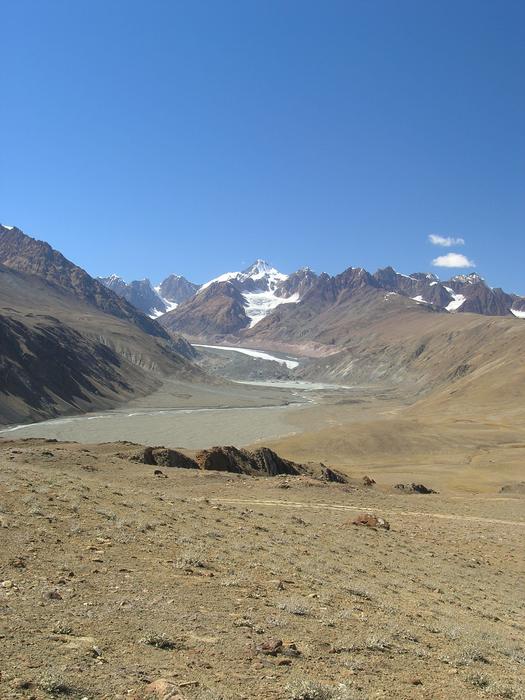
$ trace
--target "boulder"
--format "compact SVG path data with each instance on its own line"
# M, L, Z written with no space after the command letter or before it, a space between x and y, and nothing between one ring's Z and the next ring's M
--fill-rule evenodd
M395 485L395 489L402 491L406 493L431 494L436 494L436 491L422 484L418 484L414 483L408 485L400 483Z
M196 461L188 457L179 451L163 447L145 447L139 452L131 457L132 461L154 466L160 466L172 468L195 469L200 468Z
M390 530L390 524L384 519L382 517L366 513L362 513L357 516L352 522L353 525L359 526L363 526L368 527L374 529L381 529Z

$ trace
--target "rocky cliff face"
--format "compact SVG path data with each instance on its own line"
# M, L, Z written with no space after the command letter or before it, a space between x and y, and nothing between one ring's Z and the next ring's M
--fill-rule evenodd
M427 307L429 311L455 313L475 313L480 315L525 317L525 299L488 286L478 274L458 275L447 281L441 281L435 274L417 272L407 275L398 272L391 267L380 269L372 274L362 268L348 268L334 277L324 272L318 275L307 267L288 275L281 273L265 261L258 259L244 271L225 273L199 287L176 275L171 276L155 289L167 305L182 304L180 309L166 309L170 312L162 322L165 327L201 339L216 340L232 334L250 337L261 336L269 322L275 327L284 319L298 318L301 323L314 317L332 305L338 305L332 313L340 313L343 303L352 298L362 304L366 296L369 304L374 293L380 302L395 295L405 299L411 304ZM344 323L345 318L338 318L333 323ZM289 328L283 327L283 334L287 335ZM117 278L115 285L123 286ZM304 328L301 335L309 335Z
M172 274L162 281L156 289L157 291L163 299L176 304L180 304L194 296L199 289L199 285L190 282L185 278L183 276Z
M134 281L127 283L121 278L115 275L99 279L104 285L126 300L140 311L150 317L155 318L166 312L168 308L164 300L156 293L148 279Z

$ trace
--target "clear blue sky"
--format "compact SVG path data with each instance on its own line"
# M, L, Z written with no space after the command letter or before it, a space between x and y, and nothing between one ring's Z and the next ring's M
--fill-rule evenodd
M350 265L372 269L390 264L402 271L428 270L434 257L456 251L470 258L490 283L525 295L525 3L521 0L235 0L18 0L1 4L2 34L0 136L0 220L48 241L93 274L119 273L129 279L150 276L155 282L174 270L198 282L264 257L286 272L304 265L334 273ZM428 243L429 234L464 238L466 245L444 248ZM443 277L460 270L433 269Z

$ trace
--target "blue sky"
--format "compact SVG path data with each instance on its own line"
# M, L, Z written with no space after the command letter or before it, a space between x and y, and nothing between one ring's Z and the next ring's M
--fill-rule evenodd
M401 271L432 270L444 278L462 269L432 268L431 260L452 252L464 255L490 283L525 295L524 255L525 231L525 6L522 0L344 0L209 0L41 0L3 3L0 132L0 220L46 240L93 274L118 273L129 279L147 276L156 281L175 271L199 282L263 256L285 272L304 265L334 273L350 265L373 269L390 264ZM438 246L429 242L429 235L464 239L464 245Z

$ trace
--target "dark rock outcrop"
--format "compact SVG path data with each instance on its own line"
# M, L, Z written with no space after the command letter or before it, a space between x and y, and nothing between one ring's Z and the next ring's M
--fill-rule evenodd
M172 449L161 447L145 447L139 452L131 457L131 460L147 465L169 467L169 468L198 469L200 465L194 460L180 452Z
M436 491L422 484L413 483L411 484L404 484L400 483L396 484L394 488L405 493L424 494L436 494Z
M232 446L215 446L198 452L193 459L176 450L162 447L146 447L128 457L131 461L135 461L146 465L225 472L255 476L273 477L282 475L311 477L319 480L336 483L347 483L347 478L342 474L322 464L318 465L305 465L286 460L267 447L258 448L252 452Z

